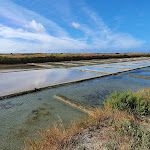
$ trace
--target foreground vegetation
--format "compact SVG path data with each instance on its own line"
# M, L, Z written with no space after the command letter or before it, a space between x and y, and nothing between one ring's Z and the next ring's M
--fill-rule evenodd
M126 110L130 113L133 113L135 115L150 115L150 98L149 100L150 96L150 89L144 89L139 91L136 93L131 92L133 91L124 92L116 91L110 95L111 96L107 98L107 103L106 101L105 105L110 105L112 108L121 110L122 111Z
M105 141L103 146L109 149L126 150L130 149L147 150L150 148L150 127L148 121L150 117L150 88L146 88L148 89L143 89L135 93L130 92L115 92L108 98L106 103L104 109L96 108L90 117L83 118L79 121L72 121L70 125L66 127L61 123L58 125L54 124L54 127L44 131L40 131L41 139L28 139L28 150L47 150L74 149L76 145L78 145L80 138L79 138L85 130L90 131L95 130L106 131L99 136L99 141ZM102 149L99 146L98 149Z
M55 62L63 61L80 60L100 59L117 58L123 58L140 57L150 57L150 53L120 53L112 54L95 54L89 53L71 54L50 54L39 53L35 54L0 54L0 64L12 64L29 63L37 63L48 62L52 62L57 61Z

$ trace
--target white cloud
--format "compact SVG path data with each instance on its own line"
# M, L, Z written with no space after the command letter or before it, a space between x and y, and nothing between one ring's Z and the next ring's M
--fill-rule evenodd
M37 13L20 6L16 4L9 0L4 0L6 1L0 0L0 17L4 17L5 19L15 23L15 25L22 27L25 25L29 25L29 22L32 20L36 20L36 22L40 22L46 29L48 26L49 32L52 34L50 35L62 37L68 36L68 32L60 26L55 22L51 20L44 17Z
M86 25L82 25L82 28L80 28L85 34L85 39L88 40L90 39L91 44L93 48L98 49L96 48L103 49L136 49L140 48L145 42L144 40L139 40L135 38L131 35L127 33L114 32L106 25L101 17L100 17L94 12L86 6L85 7L84 5L83 10L87 16L88 16L90 21L93 22L94 27L90 27Z
M114 50L121 49L137 49L143 46L145 41L137 39L130 34L124 33L115 32L106 25L102 18L98 16L95 12L84 6L84 11L83 15L87 15L84 17L87 18L87 24L85 20L80 24L77 22L72 22L73 20L77 20L76 16L75 19L69 15L69 20L67 24L70 24L81 32L80 38L74 38L74 35L69 36L69 33L57 23L38 14L30 10L24 8L15 4L9 0L0 0L1 5L0 6L0 17L3 17L13 23L12 27L4 25L0 25L0 52L59 52L76 52L82 50L82 52L92 50L89 52L94 52L97 50L104 50L103 53L107 50L114 49ZM66 22L62 22L61 19L61 24L65 25ZM61 17L65 19L66 16ZM79 8L81 12L82 8ZM70 13L70 10L66 12ZM26 29L21 28L25 27Z
M88 47L86 43L86 42L67 37L63 38L51 36L48 34L44 32L44 33L39 32L37 33L29 32L19 28L20 29L14 29L6 26L0 25L0 36L2 36L2 38L0 38L0 52L18 51L19 52L40 52L40 50L43 52L48 52L50 49L50 52L55 52L52 50L60 50L73 49L71 50L80 49L85 49Z
M38 33L30 32L24 30L20 28L18 29L14 29L6 26L0 25L0 36L4 37L5 38L10 38L8 39L13 38L11 39L16 38L18 38L28 40L40 40L38 41L44 40L43 37L44 36L45 38L46 34L42 33Z
M87 48L88 48L86 44L79 41L75 41L70 39L53 39L52 37L51 41L47 42L38 43L22 41L14 40L10 39L6 39L0 38L0 44L1 50L0 48L0 53L11 53L9 52L16 53L47 53L45 52L52 53L57 53L68 52L68 50L72 51L73 52L77 50L83 50Z
M34 30L42 32L45 31L45 27L40 23L38 23L34 20L31 20L33 21L29 22L29 24L24 25L25 28L34 29Z
M0 52L18 52L64 52L64 50L72 51L72 50L76 51L83 50L89 50L94 49L95 51L99 49L103 50L108 49L126 49L137 48L141 46L144 42L144 41L134 39L131 35L118 33L119 34L109 34L105 37L100 38L101 34L101 32L96 34L93 33L93 31L86 29L87 28L83 29L90 36L92 36L91 43L87 43L87 39L75 39L67 37L63 38L57 37L52 36L44 32L35 32L35 33L23 30L24 29L14 29L6 26L0 25L0 34L3 38L0 39Z
M72 26L77 29L79 29L81 26L79 23L73 22L72 21Z

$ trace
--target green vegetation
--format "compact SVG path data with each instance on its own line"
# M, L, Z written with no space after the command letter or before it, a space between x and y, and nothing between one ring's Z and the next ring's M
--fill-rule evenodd
M108 142L107 145L108 149L115 150L113 149L126 150L135 150L135 149L139 150L144 149L144 150L148 150L150 145L150 132L147 130L146 130L144 126L140 125L140 122L132 117L133 116L129 116L129 114L126 114L128 116L125 116L125 113L123 115L119 115L114 117L113 119L113 117L109 119L109 124L112 129L110 132L110 136L107 138L112 142ZM124 112L117 112L122 114ZM120 118L121 117L123 118Z
M139 114L144 115L150 114L150 110L149 106L150 108L149 102L142 97L139 93L132 93L131 91L125 92L115 91L111 96L107 98L107 103L104 104L106 105L110 105L112 108L122 110L120 111L127 110L129 112L131 112L135 114Z
M80 60L100 59L117 58L123 58L140 57L150 57L150 53L129 53L123 54L125 53L119 54L120 53L114 54L95 54L89 53L71 54L52 54L37 53L35 54L0 54L0 64L13 64L34 63L51 62L58 61L56 62L63 61Z
M144 150L149 150L150 146L150 127L148 121L150 118L148 112L150 108L150 88L146 88L148 89L143 89L135 93L130 92L132 91L124 92L115 92L108 98L106 103L104 109L96 108L93 112L90 117L80 119L80 121L72 121L69 126L65 127L62 123L58 124L60 125L54 124L54 127L40 132L41 138L39 139L28 139L28 147L24 149L33 150L55 150L60 149L58 150L74 149L74 146L79 143L80 137L85 130L88 131L105 131L103 132L99 132L99 137L94 140L104 141L103 147L107 147L108 150L115 150L113 149L122 150L135 150L135 149L139 150L143 149ZM135 117L137 113L139 117ZM134 116L132 113L129 112L134 112ZM100 147L96 149L101 149Z

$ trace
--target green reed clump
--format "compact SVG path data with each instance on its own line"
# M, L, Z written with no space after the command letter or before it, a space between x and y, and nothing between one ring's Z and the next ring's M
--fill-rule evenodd
M150 114L149 105L150 107L149 103L150 102L146 100L142 95L138 93L134 93L130 91L126 92L116 91L110 95L111 96L107 98L107 103L106 101L105 105L110 105L112 108L122 110L120 111L127 110L129 112L131 112L135 114L145 115L149 115Z

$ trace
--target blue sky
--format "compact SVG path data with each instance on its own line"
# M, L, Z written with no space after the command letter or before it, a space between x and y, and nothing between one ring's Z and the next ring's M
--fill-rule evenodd
M150 52L150 37L149 39L150 31L150 10L149 8L150 4L150 0L121 0L56 0L0 0L0 53L78 53L80 52L85 53L89 52L94 53L112 53L121 52L125 53L130 52Z

